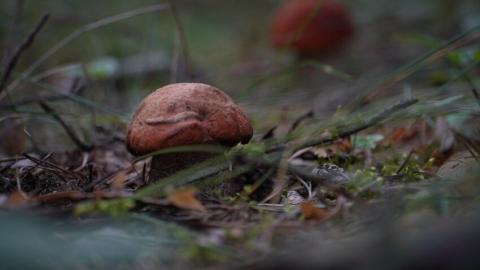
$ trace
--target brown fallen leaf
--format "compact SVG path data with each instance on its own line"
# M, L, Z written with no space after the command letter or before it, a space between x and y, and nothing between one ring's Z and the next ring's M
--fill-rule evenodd
M321 221L330 218L332 214L331 212L325 209L320 208L316 207L315 206L312 202L302 202L300 206L302 215L303 215L306 220L312 220Z
M390 145L396 144L397 143L407 138L408 137L407 132L408 134L408 130L404 127L398 127L400 128L395 128L384 140L384 142Z
M176 191L167 196L167 201L173 205L179 208L186 209L202 211L206 210L204 206L202 205L200 201L199 202L195 196L195 195L197 191L195 188L191 187L187 187Z
M29 201L27 196L22 192L18 190L16 190L10 194L4 203L4 207L5 206L9 208L13 208L25 206Z
M42 202L50 202L58 200L81 200L94 198L92 194L76 191L66 191L64 192L55 192L37 196L31 199Z
M125 187L125 183L127 176L127 170L121 170L115 174L111 179L109 182L112 189L112 190L116 191L120 191L124 189Z

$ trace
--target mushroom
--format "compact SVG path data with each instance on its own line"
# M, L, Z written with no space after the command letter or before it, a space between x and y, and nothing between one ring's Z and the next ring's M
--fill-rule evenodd
M287 0L278 9L275 13L272 20L269 31L269 35L270 41L273 47L278 48L290 49L303 57L324 55L336 50L342 45L352 36L354 29L349 12L342 4L333 0Z
M127 128L126 144L129 151L135 155L143 155L171 147L201 144L207 144L227 146L233 146L239 143L248 143L252 136L253 131L250 123L242 109L232 101L230 97L220 90L212 86L199 83L178 83L168 85L158 89L149 95L140 103ZM165 154L153 156L151 162L149 178L153 181L166 177L199 162L213 157L214 153L198 152L190 152Z

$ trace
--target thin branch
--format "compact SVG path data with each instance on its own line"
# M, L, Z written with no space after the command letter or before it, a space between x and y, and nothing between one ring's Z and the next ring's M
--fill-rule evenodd
M341 184L341 183L332 180L327 178L322 177L309 171L302 167L288 163L287 166L287 171L305 179L315 182L320 185L330 190L344 195L345 196L350 197L345 191ZM249 156L239 156L239 159L249 164L252 164L256 166L261 166L274 169L279 166L278 161L263 158L259 157Z
M65 169L60 166L46 160L48 158L45 158L45 157L41 159L37 158L25 153L21 154L26 158L30 160L39 166L41 166L45 169L50 168L52 168L58 171L60 171L71 176L76 177L84 177L83 175L69 170ZM47 155L48 157L51 155Z
M4 98L8 92L15 88L23 81L28 77L42 64L50 57L65 46L83 34L90 31L100 28L104 26L137 16L158 11L166 10L169 6L168 4L159 4L145 7L134 10L107 17L83 26L67 36L47 51L42 55L19 76L19 78L14 81L8 86L4 92L0 94L0 101Z
M292 125L289 131L289 133L293 131L305 120L313 117L314 116L314 112L311 108L311 110L297 118Z
M480 105L480 96L477 90L474 82L472 78L466 73L464 73L462 77L463 77L466 82L470 85L471 89L472 92L478 104Z
M418 99L409 99L394 105L378 114L367 121L363 124L344 131L337 135L333 137L328 138L324 138L313 140L303 143L296 147L295 146L294 152L304 148L320 145L328 144L333 143L338 140L344 138L348 137L373 126L379 123L390 116L392 114L398 111L409 107L418 102ZM267 153L269 153L283 150L287 147L284 145L280 145L267 150Z
M37 87L50 91L58 94L73 102L83 106L94 110L103 112L114 115L120 118L125 121L128 121L129 117L122 112L108 108L107 106L73 93L65 93L48 84L40 82L34 81L28 78L25 82ZM30 113L27 111L23 111L23 113ZM22 113L20 110L16 110L17 112ZM0 106L1 109L1 103Z
M329 143L333 143L339 139L348 137L359 132L369 128L379 123L390 116L392 114L398 111L409 107L418 102L418 99L408 99L392 106L373 117L361 125L345 131L336 136L330 138L326 138L315 140L310 141L302 144L295 149L298 150L313 146L325 144Z
M27 158L21 157L8 157L10 158L0 159L0 164L3 163L14 162L26 159Z
M452 65L460 71L460 77L464 79L469 85L471 88L471 90L478 104L480 105L480 96L475 85L475 83L471 76L469 75L468 71L470 71L470 67L463 69L461 64L455 63L449 63ZM468 59L475 62L474 63L472 66L473 67L479 66L478 65L478 61L474 61L473 59Z
M75 95L81 91L86 87L86 83L83 80L76 78L72 84L70 90L66 93L51 94L47 94L35 96L30 96L13 102L7 103L0 103L0 111L5 110L13 110L18 107L40 102L41 101L47 101L49 102L70 99L70 95Z
M20 57L25 50L29 48L35 39L36 36L41 30L45 25L49 18L49 13L43 15L36 25L32 30L22 42L14 51L11 57L8 59L0 81L0 94L3 90L8 80Z
M477 90L475 90L477 89L472 87L471 89L474 96L477 101L477 102L479 105L480 107L480 96Z
M412 149L407 156L398 169L395 174L398 175L402 172L408 163L408 162L411 158L411 157L414 152L414 150Z
M83 143L78 137L71 127L70 128L67 124L54 109L41 100L39 103L44 111L49 114L61 125L72 140L77 146L79 148L84 151L89 151L93 149L93 147L94 146Z

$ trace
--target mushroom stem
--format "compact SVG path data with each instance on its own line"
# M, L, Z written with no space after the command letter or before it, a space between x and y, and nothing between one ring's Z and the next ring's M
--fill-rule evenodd
M212 158L218 155L218 153L206 152L182 152L178 153L171 153L153 156L151 162L149 176L149 182L153 182L172 175L180 171L199 163Z

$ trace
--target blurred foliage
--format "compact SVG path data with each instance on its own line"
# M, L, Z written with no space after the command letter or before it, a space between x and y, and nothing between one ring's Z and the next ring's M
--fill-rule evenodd
M183 240L178 236L189 234L191 239L195 234L175 225L137 215L125 216L121 219L111 220L104 218L78 225L68 220L60 221L44 217L40 218L18 214L13 214L2 211L0 214L2 222L0 233L2 240L0 244L0 251L2 255L2 267L11 269L15 268L30 269L64 269L73 266L83 268L106 268L127 269L140 262L147 264L152 263L160 265L173 263L176 250Z

